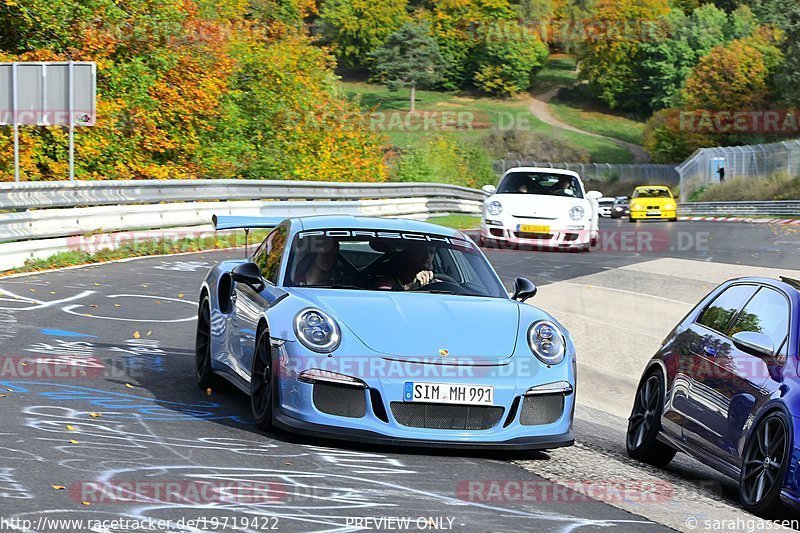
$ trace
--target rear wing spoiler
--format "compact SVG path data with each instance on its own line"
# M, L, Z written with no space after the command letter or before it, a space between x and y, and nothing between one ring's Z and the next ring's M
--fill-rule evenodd
M274 228L281 222L287 218L283 217L269 217L247 216L224 216L212 215L212 222L216 230L241 229L249 230L255 228Z

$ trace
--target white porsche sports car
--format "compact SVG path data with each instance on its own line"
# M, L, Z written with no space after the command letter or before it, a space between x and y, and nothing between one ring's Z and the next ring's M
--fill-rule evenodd
M491 194L484 204L480 241L481 245L503 243L513 246L523 246L584 251L590 251L597 239L599 210L597 200L603 196L599 191L586 191L578 174L572 171L547 168L520 167L507 170L497 188L487 185L482 189Z

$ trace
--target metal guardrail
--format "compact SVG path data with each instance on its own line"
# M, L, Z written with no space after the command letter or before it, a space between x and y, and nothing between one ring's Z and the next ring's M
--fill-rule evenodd
M453 185L422 183L348 183L301 181L231 180L205 179L201 180L143 180L68 182L25 182L17 184L5 183L0 184L0 210L16 210L87 206L144 204L152 203L234 200L346 200L385 199L419 197L424 198L455 198L467 200L481 201L486 196L482 191Z
M166 235L173 228L209 230L212 214L248 216L288 217L320 214L347 214L368 216L423 217L433 214L458 213L479 214L486 195L483 191L445 184L397 183L390 184L223 180L169 181L142 181L52 182L30 182L0 186L0 220L0 271L19 266L29 259L47 257L57 252L80 249L85 235L109 237L92 241L114 243L126 237L121 232L156 230Z
M700 202L680 203L678 207L679 215L689 216L698 215L731 216L775 216L800 217L800 200L792 201L712 202Z
M104 206L80 208L35 210L0 215L0 242L75 236L90 233L128 231L202 225L210 223L213 214L223 215L289 217L322 214L348 214L368 216L409 216L442 213L463 213L480 214L482 203L475 200L406 198L388 200L284 202L241 201L223 202L190 202L121 206Z

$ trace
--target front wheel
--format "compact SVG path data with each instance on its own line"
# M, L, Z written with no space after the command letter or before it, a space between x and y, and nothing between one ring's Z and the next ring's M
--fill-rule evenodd
M628 219L630 223L634 223L638 221L632 217L629 217Z
M627 453L633 459L656 466L665 466L675 457L676 450L656 439L661 428L661 417L663 410L665 385L663 376L659 371L653 371L639 385L634 402L627 429L626 442Z
M754 514L767 518L773 517L782 510L780 493L789 463L789 436L788 425L783 414L778 411L768 415L759 422L745 446L739 486L740 499L745 509Z
M268 430L272 428L273 403L273 379L271 349L269 331L263 327L257 337L254 355L253 367L251 375L251 411L256 427L262 430Z

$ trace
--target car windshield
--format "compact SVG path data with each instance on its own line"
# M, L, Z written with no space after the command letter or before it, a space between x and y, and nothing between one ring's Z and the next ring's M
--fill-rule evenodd
M295 237L291 246L285 281L285 286L386 291L408 291L501 298L507 298L507 294L488 263L472 241L439 235L414 232L395 232L379 230L361 230L337 229L299 232Z
M633 196L636 198L670 198L672 197L669 190L661 188L645 188L643 189L638 189L635 191Z
M583 198L582 188L578 179L573 176L561 174L541 172L511 172L504 177L497 190L497 194L526 194L539 195L562 196L578 198Z
M614 203L616 204L614 205L627 205L628 203L628 199L626 198L617 198Z

